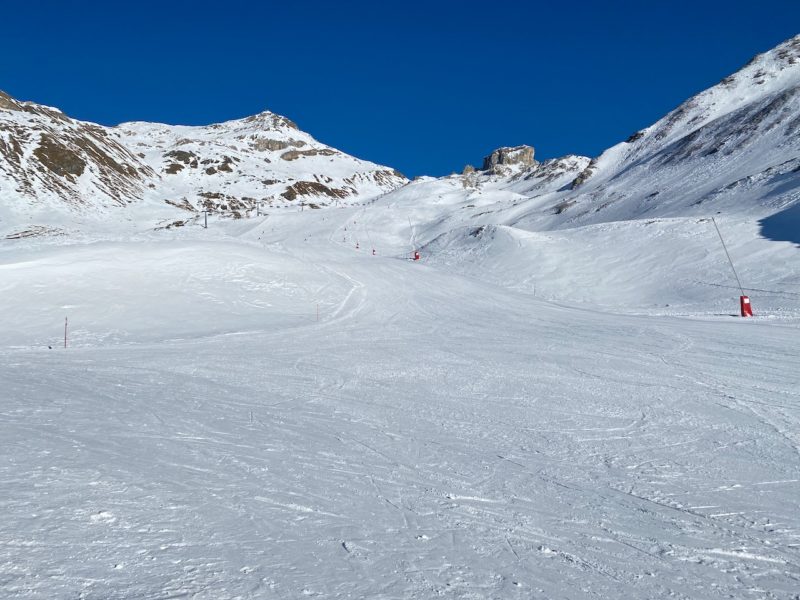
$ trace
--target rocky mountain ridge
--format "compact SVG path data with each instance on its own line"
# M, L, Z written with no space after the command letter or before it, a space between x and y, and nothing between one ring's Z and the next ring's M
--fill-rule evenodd
M202 210L237 219L255 211L301 204L314 208L377 196L406 183L406 178L396 170L363 161L319 142L286 118L267 111L250 117L207 126L176 126L136 122L108 127L72 119L58 109L16 100L0 91L0 198L0 221L13 225L27 221L49 230L47 223L97 217L104 220L108 212L126 208L128 217L139 209L159 226L178 226L197 219Z

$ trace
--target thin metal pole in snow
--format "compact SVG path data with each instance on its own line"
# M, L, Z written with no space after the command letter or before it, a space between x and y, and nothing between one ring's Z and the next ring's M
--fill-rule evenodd
M416 247L416 242L414 228L411 222L410 217L408 217L408 220L411 231L411 240L412 252L415 252L417 248Z
M366 224L365 218L362 222L364 226L364 229L368 239L370 245L372 249L372 254L375 255L375 246L372 240L370 235ZM366 208L363 210L366 211Z
M736 271L730 255L719 228L715 220L712 216L712 221L720 239L725 252L741 292L742 297L746 295L744 292L743 288Z
M68 319L69 318L65 317L64 337L64 348L67 348L67 333L68 323Z

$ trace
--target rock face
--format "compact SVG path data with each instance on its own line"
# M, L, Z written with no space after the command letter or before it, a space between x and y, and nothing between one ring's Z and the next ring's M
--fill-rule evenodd
M534 165L534 147L523 145L521 146L499 148L483 159L482 171L494 171L499 166L504 166L519 165L526 168Z
M0 198L17 198L17 202L45 202L51 198L74 208L87 205L94 197L102 204L123 205L145 193L147 183L157 175L151 168L125 146L105 127L73 120L56 109L28 102L20 102L0 91Z
M129 212L115 220L137 220L135 213L160 224L194 220L202 209L215 212L224 217L239 218L253 212L307 201L321 207L380 195L406 183L406 178L395 170L350 156L315 140L287 118L267 112L242 119L201 127L175 126L136 122L107 127L75 120L56 109L29 102L21 102L0 91L0 221L3 225L24 222L43 216L62 222L88 217L115 221L103 214L125 206ZM45 222L39 231L50 231Z
M580 174L571 182L570 187L572 189L576 189L581 185L594 174L597 164L597 159L593 158L586 168L580 172Z

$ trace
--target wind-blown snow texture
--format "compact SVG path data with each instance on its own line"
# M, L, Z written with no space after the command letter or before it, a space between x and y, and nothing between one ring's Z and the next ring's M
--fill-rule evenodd
M181 227L155 229L183 209L155 200L164 188L145 189L141 199L98 215L76 207L46 222L35 202L57 208L64 195L12 196L27 205L2 209L7 239L0 242L0 484L0 596L11 599L250 598L796 598L800 587L800 278L796 240L783 238L798 202L797 174L783 165L798 160L796 137L783 134L798 119L796 37L621 146L593 161L579 156L530 164L497 164L490 171L416 181L384 195L376 186L352 194L347 207L300 211L276 202L264 216L212 213L207 230L191 220ZM183 144L176 128L131 123L120 127L116 137L143 140L141 164L157 173L164 153L182 147L211 158L205 129ZM710 219L715 216L758 316L735 318L739 292ZM194 202L191 176L170 188ZM755 115L787 92L790 99L759 121ZM69 317L69 349L63 350L63 317ZM695 143L721 146L717 152L688 150ZM762 68L764 83L747 83Z

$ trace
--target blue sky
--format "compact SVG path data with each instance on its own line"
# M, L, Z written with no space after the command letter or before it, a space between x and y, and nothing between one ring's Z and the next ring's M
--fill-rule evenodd
M540 159L571 153L594 155L652 122L690 96L738 69L751 57L800 32L800 2L781 0L740 1L600 2L416 2L245 2L238 0L179 2L27 2L4 2L0 14L0 88L17 98L57 106L71 116L110 125L129 120L148 120L179 124L205 124L246 116L267 109L287 116L320 140L355 155L400 169L408 175L442 175L475 163L497 146L527 143L534 146Z

